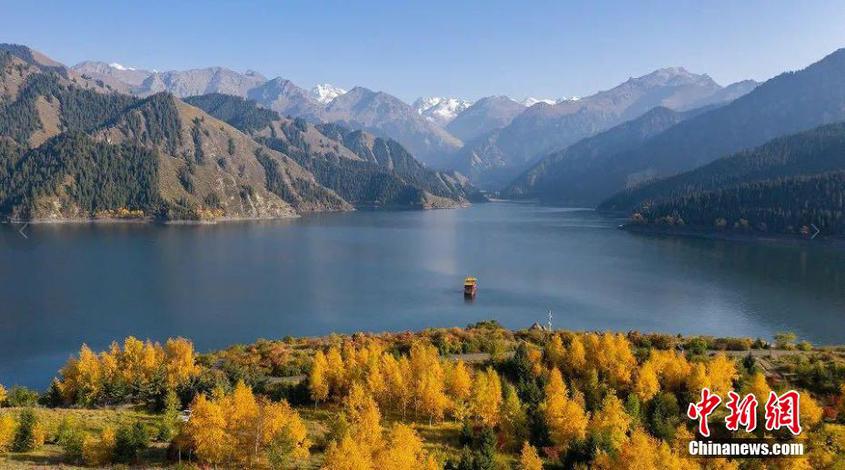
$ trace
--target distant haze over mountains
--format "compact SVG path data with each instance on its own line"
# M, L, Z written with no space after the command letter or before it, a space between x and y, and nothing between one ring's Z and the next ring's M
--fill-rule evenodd
M680 67L661 69L640 77L630 79L614 88L575 100L562 101L555 104L538 103L516 116L507 126L493 130L467 143L456 158L454 167L467 173L479 183L491 188L501 187L514 177L516 173L542 156L621 123L636 118L659 105L679 112L716 103L726 102L753 88L756 83L750 82L722 87L705 74L694 74Z
M482 135L499 128L507 126L513 118L525 111L526 106L506 96L493 96L480 99L449 123L447 130L465 142L469 142Z
M348 90L324 83L308 90L282 77L269 79L254 71L242 73L219 67L165 72L139 70L116 63L85 62L70 69L25 46L3 44L0 53L0 215L13 219L94 217L127 208L166 219L224 217L277 217L317 211L349 210L355 207L452 207L486 199L476 189L479 184L509 198L533 198L553 203L627 211L638 224L711 226L805 234L809 222L840 234L845 228L845 168L842 157L845 114L845 49L840 49L800 71L783 73L761 84L750 80L722 86L705 74L695 74L681 67L663 68L584 98L515 100L506 96L490 96L473 102L455 97L426 97L409 104L390 94L358 86Z
M358 86L349 91L330 84L319 84L309 90L281 77L269 79L254 71L242 73L219 67L163 72L140 70L114 63L82 62L71 69L114 90L143 97L166 90L180 98L217 92L247 98L284 116L301 117L313 123L337 122L354 129L366 130L380 136L397 140L415 156L430 166L457 169L490 189L501 188L529 165L545 155L643 114L659 105L680 112L703 106L731 101L753 89L757 82L746 81L722 87L705 74L694 74L681 67L664 68L640 77L632 78L616 87L590 96L552 99L529 97L520 101L504 96L485 97L474 102L456 97L422 97L410 105L387 93Z
M577 101L580 97L573 96L573 97L553 99L528 97L520 101L520 103L527 107L530 107L536 104L541 103L552 105L562 102L567 101Z
M718 199L744 184L760 184L758 189L733 193L756 197L768 204L773 202L760 195L759 188L772 186L784 191L783 183L760 182L767 178L807 176L822 171L845 170L838 160L823 162L818 159L841 150L842 126L835 126L809 131L820 126L845 121L845 49L841 49L800 71L784 73L761 84L742 82L722 89L712 96L730 101L725 104L717 103L683 112L659 108L546 156L504 189L503 196L515 198L533 198L556 204L597 206L603 209L627 211L657 203L666 203L672 208L685 211L684 219L694 216L699 224L703 213L716 218L717 212L713 210L697 213L695 198L702 197L713 208L726 209ZM766 171L768 165L777 166L791 158L791 174ZM824 151L832 135L835 141L834 151ZM755 202L736 202L749 210ZM786 139L778 138L799 132L806 132ZM668 211L659 211L661 218L672 213ZM705 191L725 191L704 196ZM747 150L760 145L764 146L754 151ZM796 213L804 213L796 206Z
M453 97L422 97L411 105L389 94L359 86L346 90L326 83L307 90L282 77L269 79L254 71L242 73L219 67L165 72L139 70L116 63L84 62L70 69L25 46L0 43L0 216L10 220L109 218L115 211L164 219L265 218L366 207L453 207L487 199L477 189L479 184L508 198L532 198L552 203L628 212L633 224L806 234L813 224L825 232L845 234L845 49L840 49L801 70L781 74L761 84L750 80L722 86L705 74L697 74L680 67L663 68L584 98L515 100L504 95L471 101Z

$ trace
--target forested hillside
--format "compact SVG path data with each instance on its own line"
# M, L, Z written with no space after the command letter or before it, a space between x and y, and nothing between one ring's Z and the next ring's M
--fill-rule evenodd
M187 102L197 106L251 135L260 142L273 149L288 155L313 174L321 184L334 190L348 201L360 206L399 207L446 207L464 203L474 196L475 190L457 176L429 170L417 161L396 141L377 137L362 131L352 131L336 124L313 125L301 119L282 118L275 112L258 107L254 102L230 95L212 94L188 98Z
M650 224L667 227L687 227L714 230L732 230L746 232L775 233L813 236L817 228L821 236L845 236L845 170L809 176L788 177L745 183L709 191L691 193L685 196L669 199L643 208L632 217L635 224Z
M20 150L8 145L0 145L0 159L6 163L0 170L0 213L18 219L40 218L49 214L57 214L64 218L82 218L119 208L151 214L159 209L161 201L158 189L158 166L156 153L131 141L117 146L95 141L87 135L74 131L53 138L40 147L27 151L18 159L16 153Z
M845 120L845 49L841 49L800 71L784 73L764 83L749 93L726 105L682 122L651 139L636 149L626 153L618 159L618 164L608 170L604 177L607 183L618 190L629 188L648 180L668 176L692 169L741 150L760 145L774 138Z
M722 158L694 170L621 192L603 202L599 208L606 210L631 210L639 206L646 205L699 192L725 188L731 185L771 179L815 174L830 171L845 170L845 123L837 123L820 127L804 132L775 139L763 145Z
M272 122L280 119L280 115L275 111L257 106L255 102L234 96L217 93L187 97L184 101L203 110L216 118L226 122L235 127L245 132L258 131L269 126Z
M163 92L141 100L91 86L62 67L23 47L0 51L0 200L0 217L25 220L38 219L136 218L185 219L256 218L292 216L302 212L351 209L350 205L334 192L319 184L312 174L285 155L263 146L238 130Z
M698 169L617 194L601 204L600 209L634 211L637 222L725 229L736 228L766 232L797 233L813 224L829 235L845 235L845 228L841 223L844 185L840 171L845 171L845 123L836 123L794 135L776 139L764 145L717 160Z
M135 99L122 95L98 93L89 89L79 88L54 71L43 73L7 55L5 65L0 73L0 81L20 81L19 85L13 94L7 85L4 98L0 103L0 135L9 137L23 145L37 145L45 138L66 131L77 131L86 132L115 117L133 103Z

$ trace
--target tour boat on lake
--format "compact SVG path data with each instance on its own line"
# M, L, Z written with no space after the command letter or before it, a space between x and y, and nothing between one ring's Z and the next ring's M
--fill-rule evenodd
M464 283L464 293L465 297L474 297L477 292L477 279L474 277L466 277Z

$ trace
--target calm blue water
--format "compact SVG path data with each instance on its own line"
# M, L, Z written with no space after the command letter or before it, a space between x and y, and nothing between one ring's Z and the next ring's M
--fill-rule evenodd
M526 327L553 311L555 327L575 329L614 329L770 337L776 331L791 330L816 343L845 343L845 251L821 244L768 244L635 235L615 229L619 222L588 211L508 203L491 203L458 210L355 213L311 216L296 220L223 224L208 226L108 225L30 225L26 240L10 226L0 226L0 383L44 387L62 363L84 342L97 349L128 335L159 340L178 335L192 338L201 350L264 338L344 332L419 329L431 326L461 326L491 317L512 328ZM460 291L464 275L479 276L480 290L475 303L466 304Z

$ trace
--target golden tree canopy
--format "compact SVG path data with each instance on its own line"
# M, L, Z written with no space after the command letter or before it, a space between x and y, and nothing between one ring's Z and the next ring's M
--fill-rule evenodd
M499 421L499 412L502 401L502 389L500 379L496 371L488 367L486 371L476 373L470 400L470 407L472 415L477 418L480 422L487 426L495 426Z
M520 463L519 470L542 470L542 461L539 456L536 449L525 440L520 455Z

